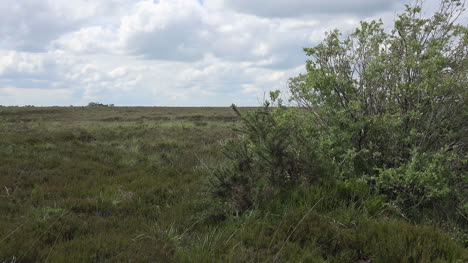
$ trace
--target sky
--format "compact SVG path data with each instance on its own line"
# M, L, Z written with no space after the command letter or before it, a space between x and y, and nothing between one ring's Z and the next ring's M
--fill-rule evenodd
M0 105L18 105L53 106L86 105L91 101L122 106L228 106L233 103L242 106L257 106L270 90L286 90L288 79L305 71L304 66L307 58L302 49L320 43L327 31L337 28L348 33L362 21L382 18L388 28L392 26L392 21L408 2L403 0L66 0L0 0Z

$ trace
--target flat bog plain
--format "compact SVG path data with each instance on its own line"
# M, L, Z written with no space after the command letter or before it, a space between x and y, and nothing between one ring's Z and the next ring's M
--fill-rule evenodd
M41 261L58 262L119 261L129 259L145 261L149 259L170 260L174 255L174 244L180 229L188 229L197 213L196 196L203 193L206 167L214 165L223 157L220 153L222 141L228 137L237 118L231 108L98 107L14 107L10 108L2 107L0 111L0 223L0 259L9 262L36 262Z
M369 193L365 184L351 184L343 183L302 186L275 197L241 214L232 214L210 197L210 179L214 170L230 160L223 153L223 145L228 139L236 136L235 128L240 125L239 118L230 108L97 107L0 107L0 262L307 262L371 262L369 258L383 262L457 262L466 257L466 250L460 243L433 226L411 224L395 216L383 207L381 197ZM240 108L240 112L254 111L254 108Z

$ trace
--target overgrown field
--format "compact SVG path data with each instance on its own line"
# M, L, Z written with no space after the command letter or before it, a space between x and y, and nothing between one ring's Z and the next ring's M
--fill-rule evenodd
M222 154L224 142L235 135L234 129L238 124L236 115L228 108L142 108L98 107L4 108L0 109L0 262L309 262L468 262L467 251L456 230L451 231L448 226L414 225L387 206L384 197L369 192L367 185L361 182L324 182L314 185L303 185L283 192L242 213L234 213L211 196L209 185L214 169L229 160ZM240 112L252 109L241 108Z

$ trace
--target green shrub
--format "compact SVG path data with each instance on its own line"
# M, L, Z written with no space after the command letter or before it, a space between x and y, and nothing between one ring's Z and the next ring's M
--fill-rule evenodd
M364 22L351 34L343 38L338 30L330 32L322 43L312 48L305 48L306 54L312 58L307 61L307 73L294 78L290 81L291 100L309 113L310 129L305 132L316 135L317 151L337 166L337 176L343 180L365 177L371 186L385 194L405 211L421 206L444 211L445 215L457 215L458 219L467 218L466 203L466 159L467 146L466 142L468 93L467 64L467 27L456 24L457 17L464 11L464 6L460 0L442 0L440 4L440 9L430 17L422 16L422 5L406 6L406 11L398 16L391 32L385 32L382 22Z
M232 164L215 172L214 193L237 211L244 210L279 192L286 191L295 185L314 183L318 178L331 177L344 182L361 178L375 192L385 194L389 202L397 207L403 216L415 220L430 219L456 222L462 227L466 227L467 209L467 145L466 141L468 93L467 63L468 59L467 36L468 27L456 24L458 16L465 10L461 0L442 0L438 11L431 16L423 15L422 5L407 5L405 11L396 18L392 32L386 32L381 21L364 22L351 34L344 38L338 30L328 33L323 42L314 47L304 49L309 58L306 67L307 72L290 80L291 101L298 107L283 107L278 92L271 93L271 101L279 106L271 109L269 101L258 111L241 116L240 137L226 145L226 155Z
M224 152L228 160L231 160L230 164L216 170L211 181L213 192L215 196L227 201L230 207L237 212L245 210L272 196L276 193L287 189L293 186L303 184L309 184L318 179L324 177L329 173L324 164L318 157L313 149L313 142L304 137L301 129L303 122L289 110L283 107L271 108L267 101L263 107L253 112L242 114L233 106L234 111L238 114L242 122L241 126L237 129L238 137L226 143Z
M380 169L378 175L373 178L376 186L379 191L385 194L393 200L401 207L405 209L405 213L411 213L416 208L429 208L433 217L456 220L457 217L463 223L464 219L458 217L468 214L467 200L468 192L466 185L468 185L468 177L459 171L468 162L461 156L457 156L453 151L441 151L433 153L429 152L421 152L415 149L411 153L411 158L407 163L396 168L384 168Z

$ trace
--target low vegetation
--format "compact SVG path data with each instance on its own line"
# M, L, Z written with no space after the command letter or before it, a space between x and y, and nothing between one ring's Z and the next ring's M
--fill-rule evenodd
M431 224L414 224L398 214L383 196L370 191L365 181L355 180L344 182L322 179L313 184L290 185L244 211L235 210L213 195L211 185L215 177L216 166L226 167L233 161L221 154L228 138L235 138L233 130L245 129L229 108L102 108L98 110L86 107L56 108L1 108L0 183L2 187L0 197L0 258L2 262L153 262L211 262L215 261L246 262L256 261L267 262L356 262L367 259L379 262L461 262L468 255L462 243L454 239L456 231L445 233L448 228ZM242 114L256 110L240 108Z
M165 261L175 261L178 248L175 243L182 230L190 229L197 215L204 182L209 174L206 168L220 162L221 141L230 136L234 115L229 109L215 108L98 108L88 107L58 108L7 108L0 109L0 211L0 262L83 262L134 261L147 262L152 260Z
M307 63L307 72L291 80L288 108L280 92L272 92L269 100L260 108L172 108L110 107L99 103L85 107L1 107L0 115L0 262L385 262L468 262L467 157L466 131L467 65L466 27L457 25L455 21L464 8L459 0L442 0L440 11L428 19L421 15L421 5L410 6L396 19L394 31L385 33L381 22L365 22L349 36L344 37L337 31L330 32L322 44L304 50L311 58Z

